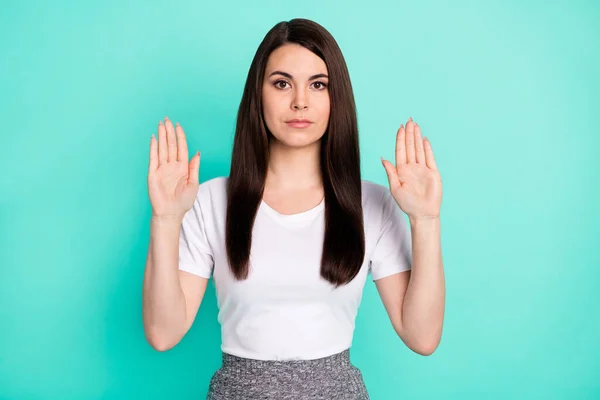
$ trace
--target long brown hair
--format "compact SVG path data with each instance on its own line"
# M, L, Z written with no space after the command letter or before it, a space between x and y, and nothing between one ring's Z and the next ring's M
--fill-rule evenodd
M337 287L351 281L358 273L364 260L365 248L358 132L355 103L348 70L340 48L331 34L319 24L310 20L298 18L278 23L268 32L259 46L250 66L237 116L231 166L227 189L226 244L227 257L233 274L237 280L247 279L249 272L249 258L252 240L252 231L257 211L262 200L269 158L269 146L270 134L263 119L262 104L262 89L266 65L271 52L284 44L293 43L303 46L321 58L327 66L329 78L330 114L327 129L321 139L320 162L325 198L325 230L321 263L321 276Z

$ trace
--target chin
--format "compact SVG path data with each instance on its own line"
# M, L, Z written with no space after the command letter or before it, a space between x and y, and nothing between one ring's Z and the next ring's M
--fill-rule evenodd
M285 146L290 147L300 148L310 146L320 142L322 135L320 136L307 134L307 132L289 132L282 135L273 135L275 139L281 144Z
M313 126L305 129L301 129L291 128L286 125L279 128L276 132L270 131L272 138L284 146L293 147L306 147L320 141L324 133L325 132L321 132Z

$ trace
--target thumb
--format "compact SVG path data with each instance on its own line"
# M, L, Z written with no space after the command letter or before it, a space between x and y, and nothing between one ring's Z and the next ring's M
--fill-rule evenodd
M396 190L399 185L399 181L396 169L395 168L390 162L381 158L382 163L385 169L387 174L390 187L392 191Z
M200 151L199 150L192 159L188 167L189 168L188 175L188 183L198 184L199 174L200 155Z

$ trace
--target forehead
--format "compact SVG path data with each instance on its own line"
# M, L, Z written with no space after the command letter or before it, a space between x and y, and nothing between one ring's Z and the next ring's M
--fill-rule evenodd
M319 73L327 74L327 70L325 62L314 53L302 46L295 44L285 44L272 52L268 59L265 72L267 77L273 71L277 70L289 73L296 79L303 78Z

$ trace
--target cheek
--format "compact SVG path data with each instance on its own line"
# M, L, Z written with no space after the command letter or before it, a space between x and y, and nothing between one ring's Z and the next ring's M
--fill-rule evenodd
M319 103L318 109L319 107L319 114L321 118L321 122L326 124L328 122L330 111L330 103L328 98Z
M276 118L276 110L273 109L273 104L267 99L263 97L263 117L265 121L265 122L269 127L271 130L274 118Z
M268 97L263 97L263 111L265 115L265 119L268 119L272 121L276 120L281 113L281 106L278 102L271 98L267 96Z

